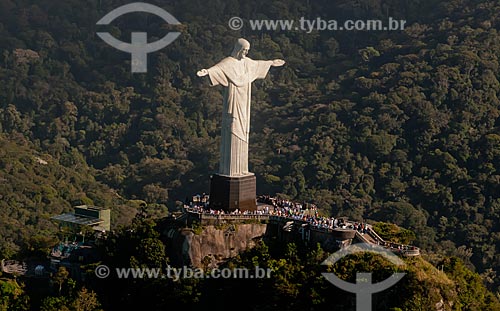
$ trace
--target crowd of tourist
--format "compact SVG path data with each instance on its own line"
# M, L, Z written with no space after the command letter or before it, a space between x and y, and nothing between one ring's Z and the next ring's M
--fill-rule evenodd
M312 227L325 230L342 229L348 229L355 230L364 235L368 232L369 227L366 223L358 222L349 222L342 218L326 217L320 216L316 205L309 203L298 203L285 199L266 196L261 196L257 198L258 205L258 209L254 211L242 211L238 209L228 212L221 210L214 210L209 208L209 199L207 195L193 197L196 198L184 206L187 211L212 215L262 215L275 216L287 218L294 220L307 222ZM410 250L416 250L417 248L412 246L386 242L376 237L375 241L377 244L397 252L403 253Z
M259 207L256 211L242 211L237 209L230 212L226 212L222 210L214 210L209 208L209 199L202 199L191 202L184 207L192 212L202 213L212 215L262 215L277 216L306 222L316 228L330 230L339 228L356 230L361 233L366 233L368 226L363 223L349 223L341 218L328 217L320 216L316 205L309 203L301 203L293 202L287 199L275 198L268 196L260 196L257 200Z

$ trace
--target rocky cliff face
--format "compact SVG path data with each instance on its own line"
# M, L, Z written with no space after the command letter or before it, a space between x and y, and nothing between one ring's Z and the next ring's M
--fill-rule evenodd
M257 240L265 235L267 224L226 224L222 226L212 226L214 225L203 226L200 230L184 229L176 229L172 228L167 231L168 244L170 247L172 263L178 265L192 265L198 267L203 266L202 261L215 265L229 258L237 255L238 253L254 246Z

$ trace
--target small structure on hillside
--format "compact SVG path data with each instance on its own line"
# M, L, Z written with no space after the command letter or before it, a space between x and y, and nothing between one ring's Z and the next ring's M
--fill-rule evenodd
M0 271L9 274L13 274L19 276L21 276L25 275L28 271L28 267L26 263L13 260L1 260L0 265L1 268Z
M65 240L54 246L51 251L48 257L50 261L49 271L55 272L61 266L65 267L73 278L80 280L84 279L84 274L82 270L82 266L90 263L98 262L99 258L95 248L95 236L105 232L110 231L110 209L93 206L82 205L74 207L74 212L58 215L51 218L60 223L60 226L65 236Z
M75 206L75 210L74 213L67 213L59 215L52 217L53 220L60 222L62 226L67 226L71 228L79 228L83 226L89 226L93 229L97 231L110 231L110 208L105 208L92 206L82 205L79 206Z

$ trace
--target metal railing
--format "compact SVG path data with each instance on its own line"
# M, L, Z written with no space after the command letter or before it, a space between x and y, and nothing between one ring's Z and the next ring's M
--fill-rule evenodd
M417 247L397 243L387 242L378 235L373 229L371 225L366 224L366 233L377 243L374 243L361 234L356 228L355 222L349 221L344 222L345 228L338 227L336 228L327 228L320 226L316 226L305 220L287 216L268 214L259 214L255 213L239 214L215 214L205 213L193 208L187 207L183 207L187 213L196 214L200 220L265 220L281 222L282 221L292 221L301 225L308 224L311 230L329 233L331 233L335 230L355 230L358 238L366 243L375 244L385 247L393 252L407 256L416 256L420 255L420 249Z

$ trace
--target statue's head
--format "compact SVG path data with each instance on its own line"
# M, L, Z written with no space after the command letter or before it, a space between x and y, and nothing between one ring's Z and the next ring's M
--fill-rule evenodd
M236 42L232 51L231 56L237 59L242 59L246 57L250 48L250 43L246 40L242 38L239 38Z

